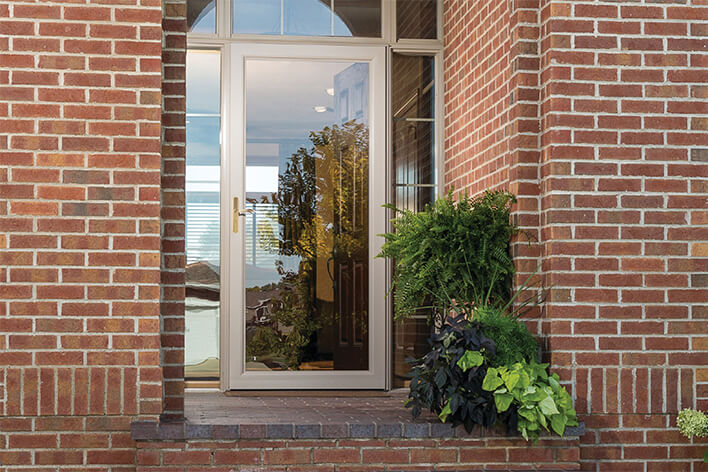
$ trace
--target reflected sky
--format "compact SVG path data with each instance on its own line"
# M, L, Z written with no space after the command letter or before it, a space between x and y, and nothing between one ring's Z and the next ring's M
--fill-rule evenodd
M337 35L348 36L352 34L342 20L337 16L332 14L329 0L281 0L238 0L234 0L234 32L244 34L282 34L289 35L316 36L326 36L331 35L333 26Z
M219 113L220 109L220 55L219 51L188 50L187 53L186 63L187 67L186 72L187 76L186 87L186 113Z
M189 32L196 33L215 33L216 15L216 0L188 0L187 7L187 22Z

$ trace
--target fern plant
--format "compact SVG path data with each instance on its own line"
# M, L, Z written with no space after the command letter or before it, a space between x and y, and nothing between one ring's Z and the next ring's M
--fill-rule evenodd
M395 261L392 289L394 298L394 314L396 320L406 319L423 308L430 309L428 314L449 309L451 300L458 300L477 305L484 303L505 305L509 299L514 267L509 254L509 241L518 230L510 221L510 207L515 201L515 196L505 191L488 192L477 198L463 197L456 201L451 191L446 197L426 206L425 211L417 213L388 206L397 213L393 222L394 232L385 234L385 242L379 255Z

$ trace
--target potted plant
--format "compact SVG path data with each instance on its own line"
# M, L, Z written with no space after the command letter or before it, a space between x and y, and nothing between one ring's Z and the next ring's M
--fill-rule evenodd
M468 432L476 425L489 428L498 423L506 424L507 430L517 430L525 439L537 439L542 429L562 435L566 426L578 424L570 396L560 384L558 376L547 372L548 364L540 364L538 343L520 319L524 308L537 302L534 296L518 303L520 296L528 287L526 283L516 291L512 291L514 268L509 252L510 238L519 231L510 221L510 208L516 199L508 192L486 192L482 197L454 199L451 193L418 213L395 210L394 232L384 235L386 240L380 256L394 260L393 290L395 319L402 320L424 308L429 310L431 320L438 316L439 326L429 339L430 351L420 359L412 360L412 376L407 404L416 418L424 408L438 415L441 421L464 426Z

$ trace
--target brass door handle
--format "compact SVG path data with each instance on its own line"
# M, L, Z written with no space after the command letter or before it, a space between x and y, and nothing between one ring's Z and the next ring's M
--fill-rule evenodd
M255 213L255 210L250 208L239 208L239 198L234 196L233 200L232 229L233 233L238 233L239 229L239 216L243 216Z

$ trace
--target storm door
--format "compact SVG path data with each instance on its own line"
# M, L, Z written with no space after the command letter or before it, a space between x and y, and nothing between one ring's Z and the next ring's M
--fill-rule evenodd
M224 174L222 209L222 239L226 242L228 290L224 295L227 354L227 389L384 388L386 363L385 264L376 258L386 229L385 198L386 177L384 47L365 47L237 44L231 46L229 103L231 109Z

